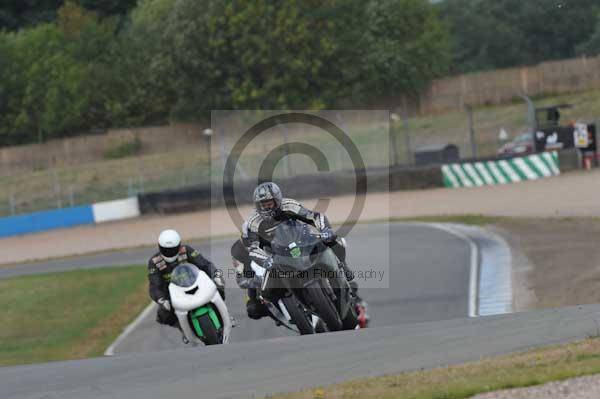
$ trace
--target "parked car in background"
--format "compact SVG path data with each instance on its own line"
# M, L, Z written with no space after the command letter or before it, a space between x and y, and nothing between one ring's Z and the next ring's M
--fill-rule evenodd
M510 156L517 155L529 154L535 152L535 149L533 137L531 133L524 133L517 136L512 140L506 143L500 147L497 151L497 157L506 157Z

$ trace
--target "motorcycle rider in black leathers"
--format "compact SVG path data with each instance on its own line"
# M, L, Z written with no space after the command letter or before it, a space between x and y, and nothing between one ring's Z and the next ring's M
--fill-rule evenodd
M171 274L175 267L182 263L193 264L213 279L222 298L225 299L225 294L224 290L225 286L224 281L221 275L210 261L203 257L198 251L187 245L182 245L180 235L174 230L169 229L161 232L158 241L159 251L152 256L148 262L149 295L153 301L157 303L159 307L157 312L156 321L160 324L178 327L178 321L171 303L168 287L170 282Z
M344 239L335 235L325 215L309 210L293 199L283 198L281 191L275 183L267 182L259 185L254 192L255 209L251 215L242 227L242 237L230 248L236 270L237 282L241 289L248 289L247 312L249 318L258 319L269 315L267 308L257 297L256 288L260 287L261 279L255 276L250 264L252 260L259 265L268 269L272 266L272 258L263 248L270 245L274 231L281 222L291 219L299 220L317 228L324 243L330 247L339 260L339 266L343 271L348 281L352 281L354 277L346 262L346 245ZM358 297L356 283L350 282L354 294L358 300L359 315L364 319L365 327L368 320L366 303Z

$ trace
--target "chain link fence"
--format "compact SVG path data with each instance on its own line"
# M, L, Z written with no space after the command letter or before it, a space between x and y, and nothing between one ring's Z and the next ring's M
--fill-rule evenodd
M211 176L220 176L231 149L239 137L226 128L217 130L209 137L201 138L193 148L149 155L85 163L80 165L51 168L0 177L4 189L0 193L0 215L5 216L80 205L129 197L144 193L186 188L209 182ZM460 157L493 156L498 145L497 134L501 128L517 133L526 127L526 115L516 120L498 118L486 111L475 111L473 117L474 143L471 137L467 112L456 112L435 116L412 118L392 113L388 123L348 118L333 119L348 135L359 150L367 168L387 167L391 164L411 166L415 161L414 152L424 145L452 143L459 147ZM348 154L336 141L318 129L289 125L275 128L251 146L240 161L236 176L242 179L257 178L261 163L273 148L299 142L312 144L326 154L330 172L351 171L354 167ZM313 160L303 154L288 154L276 164L274 179L319 173ZM478 153L471 153L474 147Z
M221 176L231 149L240 136L234 128L226 125L198 136L197 144L162 153L82 163L78 165L49 168L0 176L0 217L50 209L68 207L135 196L139 193L157 192L191 187L210 182L211 177ZM528 131L527 104L523 101L500 107L485 107L474 109L471 116L464 110L420 117L408 117L400 110L387 114L385 123L381 123L381 118L370 118L359 112L353 117L351 111L330 118L345 131L359 150L367 168L375 168L399 165L409 167L415 164L415 151L424 146L450 144L458 146L460 158L494 157L499 147L508 140ZM248 148L238 165L236 179L256 178L261 165L267 154L275 148L298 142L311 144L326 154L329 171L352 171L353 165L346 151L334 140L319 129L290 124L273 128L259 140ZM562 124L578 118L590 122L596 120L600 106L600 94L541 100L537 106L547 105L559 101L579 103L575 108L567 110L562 114ZM314 160L302 154L288 154L277 162L274 177L279 178L318 173ZM501 131L506 132L505 139L501 138Z
M197 149L145 156L103 161L23 173L0 177L4 189L0 193L0 215L4 216L27 213L49 209L69 207L135 196L139 193L183 188L205 182L208 177L208 144L199 142Z

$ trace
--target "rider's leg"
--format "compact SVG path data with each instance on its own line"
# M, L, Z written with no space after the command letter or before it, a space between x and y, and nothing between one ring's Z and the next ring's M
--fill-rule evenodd
M367 327L370 319L367 302L358 295L358 285L354 280L354 273L348 266L346 260L346 244L344 238L338 238L331 248L340 261L340 266L343 270L346 277L350 284L352 292L356 299L356 308L361 328Z
M178 327L178 320L173 310L169 311L161 307L160 306L157 312L156 319L156 320L159 324L166 325L173 327Z
M156 320L159 324L166 325L176 328L181 332L182 336L182 340L184 344L188 344L189 341L183 332L179 323L179 321L175 314L172 308L170 312L160 306L157 312Z
M355 281L351 281L349 284L351 288L353 294L355 298L356 309L358 317L360 328L366 328L369 323L370 317L368 313L368 306L367 302L358 295L358 286Z
M346 260L346 244L344 238L337 238L335 242L329 245L330 247L340 262L339 262L347 280L351 282L354 278L354 273L349 267Z
M248 299L246 303L248 317L252 319L257 320L269 315L267 307L262 303L260 301L257 296L257 290L252 288L248 290Z

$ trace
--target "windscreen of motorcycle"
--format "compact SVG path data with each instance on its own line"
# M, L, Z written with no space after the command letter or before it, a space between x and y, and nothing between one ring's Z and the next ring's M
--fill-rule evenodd
M195 284L198 276L198 270L195 266L188 264L180 264L175 268L171 274L171 283L183 288L188 288Z
M293 220L289 220L280 224L275 230L273 239L271 243L271 249L275 265L284 266L299 270L303 270L311 267L311 263L310 256L314 249L318 247L321 241L319 237L312 231L311 226L299 221Z

